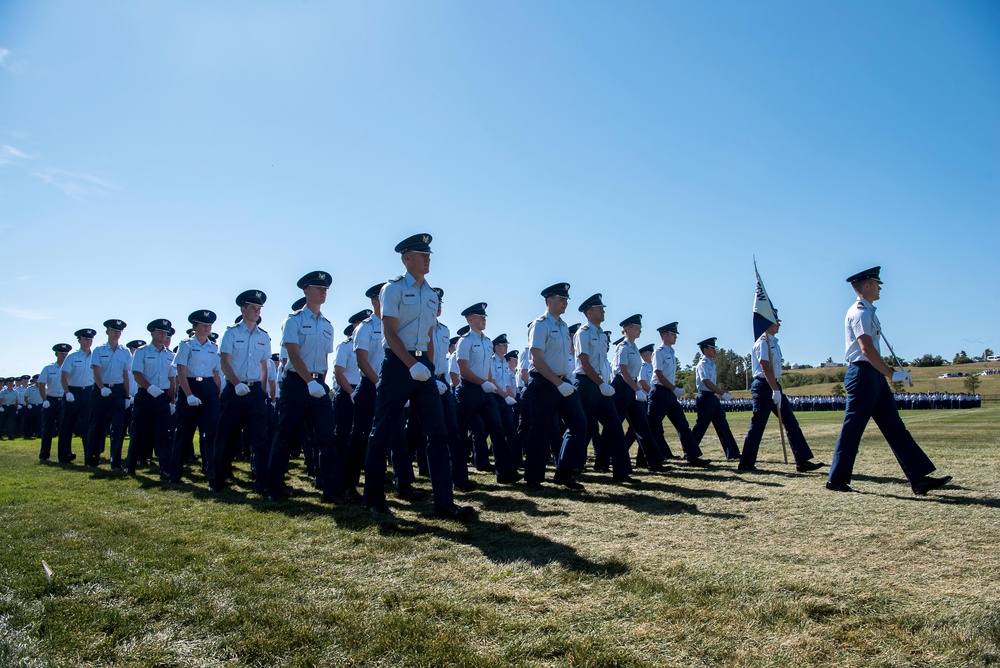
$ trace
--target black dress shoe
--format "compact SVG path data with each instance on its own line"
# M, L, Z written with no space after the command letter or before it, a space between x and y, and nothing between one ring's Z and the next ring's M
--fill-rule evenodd
M827 465L823 462L819 462L805 461L807 462L798 463L796 466L796 470L799 472L808 472L812 471L817 470Z
M602 464L600 465L596 465L593 467L593 471L599 473L605 473L610 472L610 466L606 464Z
M545 489L543 483L539 482L527 482L525 485L526 489L533 491L542 491Z
M584 486L573 479L572 475L568 472L561 471L557 471L553 478L554 483L565 487L568 489L576 491L580 491L584 490Z
M495 466L489 464L482 466L476 466L476 470L480 472L493 473L495 472Z
M672 471L674 467L664 464L663 462L647 466L649 470L655 472L665 472Z
M321 497L321 502L341 506L350 504L350 498L346 494L340 495L331 495L323 494Z
M524 477L516 471L512 471L510 472L498 474L496 479L499 484L514 484L520 481Z
M853 492L855 491L851 486L846 483L840 482L836 482L826 481L826 487L828 490L842 492Z
M390 517L394 514L387 505L383 504L378 505L364 506L367 511L374 516L379 517Z
M439 518L455 519L465 521L472 520L475 515L474 509L470 506L460 506L454 503L448 506L436 507L434 513Z
M478 489L478 485L473 481L468 481L461 484L454 484L453 486L456 490L467 493L474 491Z
M363 496L354 488L349 488L345 494L352 503L359 503L363 502Z
M741 464L737 467L737 471L754 472L758 471L758 468L754 465L747 465Z
M952 480L952 476L948 476L936 477L926 476L912 483L911 487L914 494L919 495L926 495L928 491L942 487Z
M422 499L426 497L426 492L412 487L411 485L405 485L396 490L396 496L401 499L410 501Z
M76 459L77 457L76 453L71 453L69 456L69 461L72 461Z
M711 460L699 457L695 457L687 460L687 465L697 467L707 467Z
M637 483L640 481L627 474L623 474L621 475L613 475L612 479L614 483Z

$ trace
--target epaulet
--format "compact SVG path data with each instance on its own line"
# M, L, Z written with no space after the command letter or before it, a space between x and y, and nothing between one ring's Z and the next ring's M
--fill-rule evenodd
M294 311L289 315L297 315L303 312L304 308L304 307L301 309L299 309Z
M240 323L238 323L233 325L227 326L227 328L225 329L229 330L233 329L239 326Z
M392 278L387 281L389 283L394 283L399 281L403 279L405 275L400 275L393 278Z
M546 314L543 314L534 320L535 323L541 322L545 320L546 316Z
M259 326L257 326L257 329L264 333L269 335L269 334L266 330Z
M858 300L856 304L857 308L861 310L866 310L866 306L862 300Z

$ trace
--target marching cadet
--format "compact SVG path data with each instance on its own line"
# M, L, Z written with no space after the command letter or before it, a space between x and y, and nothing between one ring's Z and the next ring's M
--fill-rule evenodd
M217 319L216 314L208 309L193 311L188 319L192 326L193 335L179 344L177 354L174 360L180 391L177 426L167 470L167 478L175 484L181 480L183 466L196 430L200 433L199 452L205 470L214 457L220 413L219 387L221 366L218 347L210 338L212 326Z
M14 387L14 378L3 378L4 388L0 390L0 430L0 438L5 438L8 440L14 440L17 405L17 393Z
M575 480L570 465L583 459L586 453L587 421L580 398L570 379L570 363L572 344L568 326L562 318L568 304L570 284L558 283L544 289L541 293L546 305L545 313L531 323L528 336L530 353L529 377L524 396L529 422L525 443L525 479L529 489L540 490L545 478L545 470L551 443L559 440L557 415L562 417L568 430L555 459L556 469L552 482L572 490L583 490L584 486Z
M509 448L513 441L515 433L513 410L517 403L514 384L509 381L508 375L509 371L507 362L504 356L508 353L509 345L506 333L502 333L492 340L493 350L491 360L491 369L493 382L497 387L497 392L493 394L494 400L497 405L506 440Z
M25 428L28 413L26 396L28 387L29 375L24 375L15 378L15 391L17 395L16 436L19 438L27 438Z
M245 437L250 454L251 466L256 478L255 484L258 493L265 493L265 474L271 445L267 438L269 411L266 402L270 368L268 363L271 352L271 340L269 334L259 326L261 309L267 298L262 290L251 289L240 293L234 301L241 311L242 321L224 331L219 348L219 367L226 380L219 402L220 408L215 446L208 464L209 489L214 493L225 489L232 474L232 463Z
M460 334L449 339L449 352L447 372L447 380L452 390L456 390L460 382L460 370L457 363L457 345L461 338ZM463 334L468 332L467 325ZM459 328L458 332L461 332L463 328Z
M27 388L25 394L26 406L27 412L25 420L25 438L30 439L34 439L40 435L41 413L41 405L43 401L39 390L37 386L38 374L30 378L30 383Z
M127 374L129 384L127 392L125 419L124 424L124 433L128 434L131 430L132 418L132 409L138 386L131 371L131 365L137 350L147 344L142 340L134 340L127 343L126 347L129 351L132 358L130 361Z
M845 321L846 361L849 365L844 381L847 396L844 423L836 445L826 487L831 490L849 492L853 468L861 438L870 418L874 418L911 485L914 494L921 495L947 484L953 476L930 477L935 467L910 434L900 418L886 378L912 385L910 374L905 371L894 372L882 359L880 348L881 327L873 303L879 299L881 290L880 267L876 266L847 278L858 298L848 310Z
M679 436L686 463L693 466L706 466L710 461L701 457L702 451L694 439L683 408L678 401L686 395L686 391L676 385L677 363L673 348L679 334L677 322L672 322L657 328L662 343L654 351L652 363L653 375L647 415L653 440L663 452L668 453L670 449L663 435L663 420L665 416L669 420Z
M467 461L461 454L466 452L462 445L461 431L459 425L455 392L452 387L449 371L452 363L452 352L457 352L458 337L451 338L449 328L440 322L443 306L444 289L434 288L438 296L437 324L435 326L433 344L433 370L438 390L442 403L442 408L449 439L449 452L453 486L460 491L473 491L476 487L475 482L469 480ZM426 469L426 446L423 446L423 464ZM457 362L457 355L453 355L456 372L460 373ZM422 437L422 443L426 444L426 438Z
M127 324L118 318L104 321L108 342L94 349L91 359L91 365L95 384L100 391L93 393L91 412L91 425L89 438L90 452L85 454L85 464L94 468L99 465L100 456L104 451L105 436L110 429L110 465L113 470L123 470L122 451L125 433L125 416L126 402L129 396L129 372L133 356L124 346L120 345L120 338Z
M457 351L461 380L456 393L460 451L451 454L464 463L468 457L468 436L477 415L480 419L493 444L496 478L499 483L508 484L517 482L521 477L516 471L516 460L511 451L499 412L498 404L490 395L497 393L498 389L493 372L493 344L483 333L487 318L485 302L481 302L464 309L461 314L468 322L470 331L459 340ZM465 477L463 484L468 484L467 468L463 466Z
M714 426L728 460L739 460L740 454L738 446L732 434L719 398L727 401L732 399L732 395L719 389L717 385L717 370L714 360L717 351L715 343L718 337L710 337L698 343L702 356L696 368L696 383L699 394L696 401L697 418L692 433L694 444L699 445L709 425Z
M595 460L610 461L614 482L636 482L631 476L632 468L620 417L615 402L615 388L606 381L608 360L608 340L600 326L605 317L605 306L602 301L602 295L598 292L580 303L579 310L588 320L574 334L576 355L574 370L583 412L588 421L587 441L591 441L599 423L602 429L600 436L600 453L595 441ZM576 468L582 469L585 461L570 463Z
M354 408L353 423L345 467L345 485L349 496L356 502L360 496L356 491L365 463L375 413L376 391L385 354L386 346L384 342L380 294L385 282L372 285L364 294L370 299L373 313L363 321L355 332L353 345L361 377L352 397ZM401 436L401 421L396 436L391 439L390 449L396 480L396 494L401 498L413 500L423 496L423 492L411 486L415 479L409 453Z
M652 389L651 383L653 375L652 356L655 348L654 344L648 344L638 349L642 362L637 380L640 388L647 393L647 398Z
M334 348L334 332L332 324L320 311L332 281L329 272L313 271L299 279L297 286L303 290L306 301L304 308L287 316L283 326L282 340L288 359L278 412L278 419L266 469L266 491L270 500L280 501L288 497L285 476L289 463L289 440L300 425L304 425L319 462L318 476L321 483L323 502L346 503L348 499L344 492L343 453L337 451L334 438L335 420L329 387L327 383L328 357Z
M619 417L623 420L627 419L635 435L646 466L651 470L661 472L668 471L672 468L664 464L664 455L656 445L652 437L648 423L646 404L648 400L648 394L640 388L637 380L642 364L642 359L635 341L642 332L642 314L633 314L619 323L624 337L618 341L612 365L614 397ZM595 462L595 471L607 466L605 461Z
M89 451L88 446L90 426L89 416L93 383L92 357L91 348L96 331L86 327L75 332L80 348L67 356L61 367L61 383L64 394L58 441L58 459L60 463L68 463L77 457L70 447L78 419L84 426L81 436L85 454Z
M361 379L361 372L357 362L353 339L355 332L374 312L370 309L365 309L352 315L344 332L346 339L335 347L334 378L335 382L333 404L335 419L335 436L337 451L348 454L354 416L354 405L352 397ZM361 500L355 486L351 486L347 473L347 464L345 459L345 494L353 501Z
M147 324L147 330L151 336L150 344L141 348L133 355L131 371L138 386L133 404L133 422L130 437L126 469L127 475L135 475L135 468L138 462L147 458L152 449L160 463L161 475L165 474L164 468L169 460L170 450L170 419L176 391L176 368L173 364L174 356L168 346L173 327L168 319L156 319Z
M404 406L409 400L411 414L417 417L427 439L427 464L433 490L435 515L471 520L473 508L454 504L448 438L439 391L429 366L433 350L433 334L438 306L438 296L424 278L430 269L431 234L417 234L399 243L395 248L407 272L384 285L380 295L383 336L387 348L379 375L373 424L365 459L364 504L374 514L389 514L384 490L386 461L391 442L397 432Z
M754 378L751 388L752 404L752 414L738 469L742 471L757 471L755 464L761 439L771 412L778 414L787 431L788 439L796 464L797 472L807 472L822 468L826 464L819 462L812 462L813 454L794 415L790 402L784 400L778 379L781 375L781 352L776 335L780 328L780 318L756 340L752 350L752 367Z
M53 436L58 434L59 420L62 410L62 404L64 392L62 388L60 367L72 348L71 344L59 343L52 346L56 361L45 366L39 375L38 388L42 398L41 439L39 455L40 463L49 461Z

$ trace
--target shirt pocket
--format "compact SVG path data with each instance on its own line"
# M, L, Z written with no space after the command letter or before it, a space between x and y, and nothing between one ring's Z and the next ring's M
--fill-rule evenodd
M414 306L420 303L420 298L419 294L413 293L405 293L405 291L401 297L401 303L410 306Z

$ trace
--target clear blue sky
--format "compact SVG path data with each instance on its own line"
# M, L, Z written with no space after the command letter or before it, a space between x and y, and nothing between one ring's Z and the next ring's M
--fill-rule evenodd
M276 339L302 273L327 269L335 278L325 312L338 327L365 304L364 289L401 271L394 243L417 231L435 235L431 282L446 289L444 322L456 330L461 308L480 300L490 303L487 334L505 332L520 346L527 322L544 308L538 290L562 279L572 284L571 323L582 298L602 291L610 329L634 311L645 314L644 342L654 342L656 325L680 320L679 357L687 361L705 336L745 353L752 344L753 255L782 319L785 361L812 363L843 356L843 316L853 297L844 277L872 265L883 264L882 322L901 357L1000 349L1000 5L993 1L767 2L740 3L636 2L37 2L6 0L0 6L0 375L38 372L51 358L50 346L114 316L130 323L124 338L143 338L148 320L167 316L182 330L191 311L210 307L228 324L238 313L232 298L246 287L267 291L263 325Z

